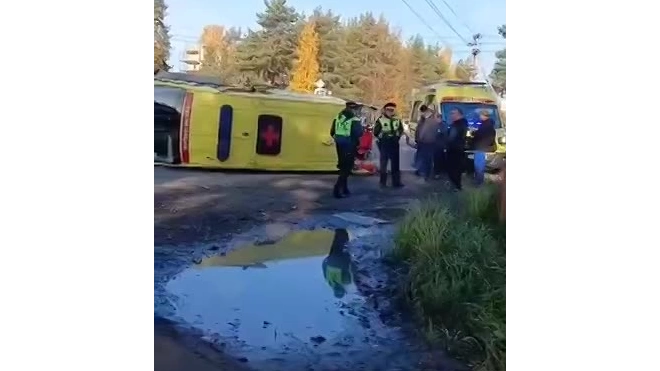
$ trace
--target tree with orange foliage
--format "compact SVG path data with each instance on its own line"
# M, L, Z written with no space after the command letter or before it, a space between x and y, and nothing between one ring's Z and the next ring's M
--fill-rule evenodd
M476 67L470 62L466 60L460 60L456 63L452 64L447 74L447 78L451 80L466 81L474 81L477 75Z
M408 117L410 112L410 106L409 102L411 98L412 89L416 87L415 81L416 77L414 71L412 51L400 45L397 45L399 50L396 55L398 55L394 69L394 74L391 86L392 91L390 93L389 101L396 103L398 115L403 118Z
M223 26L217 25L209 25L204 27L200 40L203 54L202 63L200 70L201 73L220 77L224 81L229 79L233 72L234 65L233 61L234 45L227 31Z
M314 22L309 21L304 27L299 38L296 52L297 58L294 67L291 80L290 87L293 91L304 92L313 92L315 87L315 83L320 77L319 54L319 36L316 31Z

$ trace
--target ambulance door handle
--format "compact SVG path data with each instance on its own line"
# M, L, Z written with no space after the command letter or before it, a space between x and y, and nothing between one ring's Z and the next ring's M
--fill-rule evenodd
M249 136L249 133L248 132L244 132L243 131L242 136L247 137Z

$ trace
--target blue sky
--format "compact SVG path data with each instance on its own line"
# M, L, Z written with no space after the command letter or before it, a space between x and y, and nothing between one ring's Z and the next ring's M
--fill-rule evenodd
M170 27L170 34L172 38L172 51L170 61L175 70L179 70L181 56L187 45L192 45L198 38L204 26L211 24L257 29L255 13L262 11L265 7L262 0L245 0L231 1L209 0L165 0L169 8L166 22ZM431 0L458 33L465 38L469 38L473 32L479 32L485 35L483 40L481 62L485 70L489 73L495 59L494 52L504 47L504 40L497 36L497 26L506 23L505 0L445 0L457 15L452 13L442 0ZM393 27L399 30L406 38L415 34L421 34L427 41L443 43L438 36L422 23L401 0L288 0L288 4L309 15L317 6L332 10L343 17L352 17L369 10L377 15L382 13L390 22ZM468 56L469 49L461 40L440 18L424 0L406 0L423 18L455 51L454 58L463 58Z

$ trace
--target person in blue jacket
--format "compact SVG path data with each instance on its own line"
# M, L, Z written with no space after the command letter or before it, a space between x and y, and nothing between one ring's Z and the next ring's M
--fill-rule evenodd
M360 139L363 133L361 119L358 115L360 106L356 103L350 101L346 103L345 109L341 111L333 121L329 134L333 137L336 147L338 162L337 166L338 170L338 178L333 189L333 194L335 198L348 197L351 193L348 188L348 178L352 173Z
M480 123L479 127L473 134L475 181L477 185L483 184L485 176L486 164L486 153L494 151L496 145L495 141L496 137L496 133L494 121L492 120L488 111L484 110L480 113Z

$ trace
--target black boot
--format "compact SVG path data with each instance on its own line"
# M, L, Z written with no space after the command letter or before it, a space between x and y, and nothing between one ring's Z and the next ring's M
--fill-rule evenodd
M401 173L396 173L398 174L392 174L393 181L392 179L393 187L396 188L401 188L405 186L401 183L400 174Z
M334 188L333 189L333 196L338 199L343 198L343 196L340 190L339 184L335 184Z
M344 181L342 176L340 175L337 180L333 188L333 196L336 198L342 198L343 196L341 191L342 191Z
M387 173L382 173L381 171L380 176L380 186L382 187L386 187L387 185Z
M348 188L347 183L347 179L344 179L342 183L342 194L347 197L351 195L351 193Z

